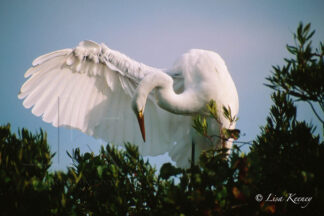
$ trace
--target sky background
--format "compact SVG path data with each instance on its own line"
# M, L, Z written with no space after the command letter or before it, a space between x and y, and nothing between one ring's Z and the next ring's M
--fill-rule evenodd
M54 1L34 0L0 0L0 71L1 75L0 88L1 103L0 110L0 125L11 123L13 131L23 127L35 132L42 128L48 133L48 138L52 152L59 152L54 159L52 169L65 169L71 162L64 152L80 147L82 151L92 151L97 152L104 143L87 136L75 130L60 129L60 140L58 140L58 129L49 124L44 122L22 106L22 102L17 97L20 87L25 81L24 74L36 57L55 50L75 47L81 40L92 40L98 42L103 42L111 48L119 51L136 60L151 66L162 68L169 68L180 55L192 48L208 49L218 52L224 59L235 83L238 91L240 103L239 118L237 126L245 136L241 137L241 141L251 141L260 133L260 126L265 125L265 120L271 105L270 95L272 91L264 86L265 78L270 75L271 65L283 65L283 57L290 57L285 48L287 43L293 44L292 35L295 31L300 21L311 22L312 26L316 31L314 38L314 46L318 46L319 40L324 41L324 1L279 0L265 1L260 0L250 1L192 1L186 0L152 1L146 0L130 1L108 1L72 0L67 1L59 0ZM298 104L298 118L311 122L321 129L319 122L306 105ZM158 168L165 162L169 160L166 154L158 157L149 157L150 161ZM248 146L243 149L248 152Z

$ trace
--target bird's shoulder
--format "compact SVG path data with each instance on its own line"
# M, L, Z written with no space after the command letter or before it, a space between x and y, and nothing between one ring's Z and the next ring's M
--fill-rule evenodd
M173 77L179 76L183 77L186 86L196 85L203 82L209 82L211 78L216 78L220 75L224 74L228 74L227 68L224 61L221 56L217 53L213 51L209 50L197 49L191 49L178 58L169 74L172 74Z

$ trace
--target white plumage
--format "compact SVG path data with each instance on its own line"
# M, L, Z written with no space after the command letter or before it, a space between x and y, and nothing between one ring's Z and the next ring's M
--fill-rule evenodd
M196 158L203 149L211 148L204 139L193 132L192 125L192 115L199 114L206 114L206 105L211 99L215 100L220 111L223 106L230 106L234 116L238 114L238 98L235 86L223 60L219 55L211 51L199 50L191 50L180 58L171 70L163 70L151 67L135 61L117 51L112 50L103 44L100 45L91 41L83 41L74 49L66 49L53 52L39 57L33 61L33 66L24 74L28 80L22 85L18 98L24 99L23 104L27 109L32 107L32 113L56 127L61 126L77 129L91 136L119 145L130 142L139 146L140 152L144 155L157 155L168 152L172 159L181 167L188 167L191 154L191 145L192 139L196 144ZM134 114L145 111L146 136L148 140L144 143ZM220 114L221 126L226 128L230 126L229 121ZM210 129L218 131L219 125L209 119ZM232 142L227 142L229 148ZM231 128L235 127L234 123Z

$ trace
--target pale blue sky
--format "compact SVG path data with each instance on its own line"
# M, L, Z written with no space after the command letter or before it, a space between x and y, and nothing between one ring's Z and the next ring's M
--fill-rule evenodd
M87 39L106 43L109 47L118 50L135 59L149 65L164 68L170 67L178 56L192 48L199 48L213 50L219 53L225 60L238 90L240 103L239 120L237 126L246 136L240 139L245 141L252 140L260 132L259 127L265 124L265 119L271 104L270 96L271 90L264 86L265 77L269 75L272 65L283 64L283 58L288 56L285 45L293 42L292 35L300 21L312 23L312 27L316 29L315 42L324 39L324 1L319 0L305 1L298 0L274 1L205 1L179 1L175 0L163 1L122 1L58 0L54 1L34 0L1 0L0 5L0 39L1 43L0 56L0 71L1 75L0 90L1 103L0 110L0 124L11 123L14 130L18 128L25 127L33 131L43 128L48 134L48 138L52 151L57 151L57 129L31 114L30 110L26 110L17 97L20 87L25 80L23 76L25 72L31 65L32 60L42 54L59 49L75 47L80 41ZM63 169L70 162L65 153L73 148L79 147L84 151L91 149L96 153L103 142L97 141L78 132L61 128L60 163L56 157L52 167ZM308 107L300 105L299 117L320 126ZM159 166L166 161L166 155L151 159L153 164Z

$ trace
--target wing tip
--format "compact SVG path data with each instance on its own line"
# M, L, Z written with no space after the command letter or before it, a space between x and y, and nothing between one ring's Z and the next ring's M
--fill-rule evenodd
M23 95L24 94L20 91L17 96L18 100L19 98L20 100L25 98L27 96Z
M72 53L72 49L62 49L60 50L59 50L42 55L33 60L32 65L34 67L43 63L55 57L56 57L69 54L71 51Z
M34 67L35 66L31 67L25 72L24 77L25 78L27 78L32 75L35 71L32 70L36 68Z

